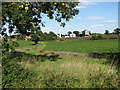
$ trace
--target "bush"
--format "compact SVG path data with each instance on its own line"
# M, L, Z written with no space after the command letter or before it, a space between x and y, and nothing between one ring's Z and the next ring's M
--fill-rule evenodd
M98 36L94 35L92 36L92 40L99 40L104 39L101 37L103 36L99 34Z
M97 40L97 36L95 34L93 37L92 35L92 40Z
M39 38L39 36L38 35L34 33L35 34L31 34L31 38L32 37L30 40L31 40L36 44L34 45L38 44Z
M119 39L116 37L111 37L108 39Z
M102 39L102 35L99 34L97 37L98 39Z
M16 47L18 47L18 43L14 41L12 41L12 45Z
M14 60L12 59L10 58L12 58L12 54L7 52L3 54L2 63L2 67L3 65L2 70L2 88L27 88L34 87L35 83L35 79L33 78L34 76L36 74L31 72L27 69L25 69L20 65L15 62L14 63ZM17 58L14 58L15 59ZM18 60L15 60L16 61Z

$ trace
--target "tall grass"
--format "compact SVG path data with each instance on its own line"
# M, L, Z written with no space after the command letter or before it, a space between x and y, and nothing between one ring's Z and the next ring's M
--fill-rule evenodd
M102 60L91 58L90 58L83 56L65 56L63 55L59 57L63 58L53 62L46 60L48 61L43 62L39 62L32 64L28 62L29 60L28 61L24 61L24 57L23 60L21 63L21 65L25 66L25 68L29 68L33 73L37 73L36 79L37 77L38 81L36 85L37 88L53 88L53 87L57 88L61 87L68 88L98 88L117 88L118 86L118 77L117 72L118 72L115 66L110 67L110 64L104 64L105 61L106 63L106 59L100 59Z

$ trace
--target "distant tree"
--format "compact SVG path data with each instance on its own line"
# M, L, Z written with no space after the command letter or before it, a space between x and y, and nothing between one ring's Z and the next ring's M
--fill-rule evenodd
M115 34L119 35L120 33L120 28L116 28L114 31Z
M79 36L79 31L73 31L74 34L76 34L76 36Z
M100 33L97 37L98 39L102 39L102 35Z
M34 45L38 44L39 39L39 35L37 34L36 33L36 32L33 33L29 36L31 36L31 40L36 44Z
M109 35L109 31L107 30L106 29L104 34Z
M68 36L73 33L70 31L68 32Z
M90 31L89 30L89 34L92 35Z

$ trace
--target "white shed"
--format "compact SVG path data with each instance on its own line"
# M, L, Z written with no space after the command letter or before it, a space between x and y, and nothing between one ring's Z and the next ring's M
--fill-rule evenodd
M72 33L71 35L70 33L70 37L76 37L76 34Z

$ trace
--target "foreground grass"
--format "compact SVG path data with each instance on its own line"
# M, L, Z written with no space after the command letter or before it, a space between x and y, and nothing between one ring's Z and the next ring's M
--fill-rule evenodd
M106 59L98 59L90 58L83 56L66 56L62 55L61 58L56 61L48 61L48 60L44 62L35 62L34 64L29 62L31 60L29 60L30 58L25 61L24 62L24 57L20 64L26 68L27 68L34 73L36 73L36 76L35 76L38 81L37 80L35 88L51 88L56 87L56 88L60 87L64 87L69 88L67 87L74 88L93 88L91 87L97 88L95 87L104 88L108 88L112 87L117 88L118 86L118 77L117 72L118 72L115 66L111 66L110 64L104 64L105 61L106 63Z

